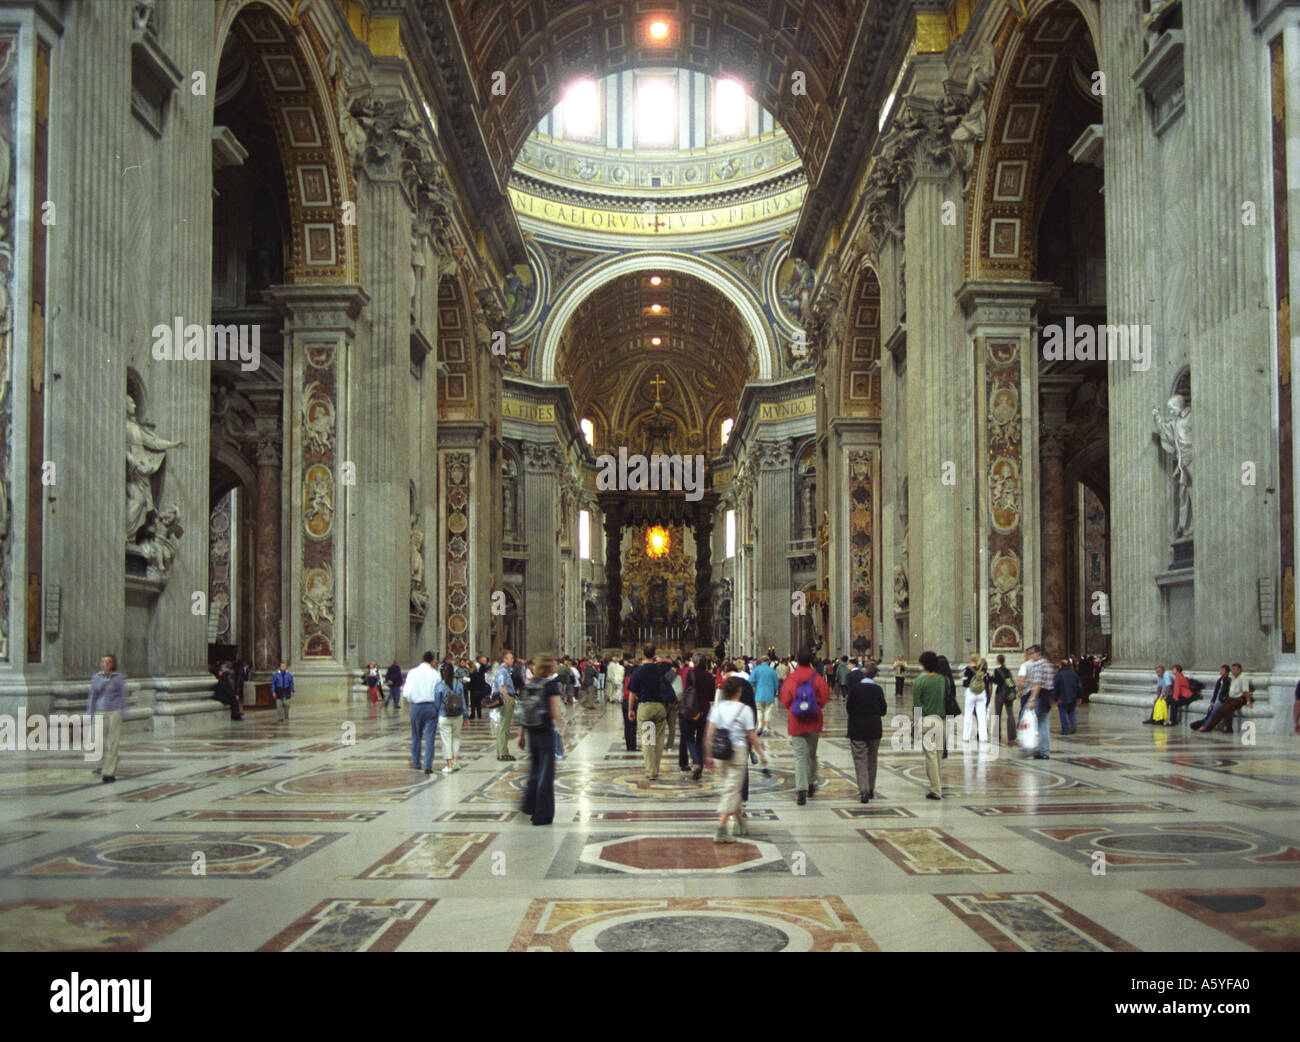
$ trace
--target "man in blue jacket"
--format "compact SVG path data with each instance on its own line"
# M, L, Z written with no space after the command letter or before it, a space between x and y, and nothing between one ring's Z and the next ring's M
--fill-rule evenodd
M290 700L295 690L293 675L287 670L287 663L281 660L278 671L273 674L271 682L271 691L277 707L277 721L287 723L289 719Z
M92 722L97 712L102 715L104 727L103 759L101 765L102 783L111 783L115 781L121 730L121 712L127 708L128 702L124 679L116 671L116 657L107 653L100 661L100 672L93 676L87 706L87 715Z

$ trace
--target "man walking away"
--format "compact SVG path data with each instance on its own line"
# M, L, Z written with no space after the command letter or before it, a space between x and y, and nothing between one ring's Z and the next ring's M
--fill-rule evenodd
M610 704L618 704L622 702L625 671L621 658L613 658L606 668L606 702Z
M795 758L797 805L805 805L808 798L815 795L817 784L817 748L824 722L822 711L831 696L826 682L813 667L811 652L802 648L797 655L797 666L788 675L780 690L780 699L789 712L788 729Z
M1016 682L1005 663L1005 655L999 654L996 658L997 665L990 679L995 699L993 721L995 731L1000 724L1004 708L1007 722L1005 739L1008 744L1014 744L1017 740L1017 715Z
M384 681L388 690L383 704L387 707L391 699L392 709L398 709L400 697L403 685L403 672L395 659L385 673Z
M1076 720L1076 704L1082 695L1082 680L1074 669L1071 661L1068 657L1061 660L1061 666L1056 676L1055 683L1056 696L1058 700L1058 711L1061 724L1061 732L1063 736L1075 733L1077 729Z
M770 655L768 660L763 661L750 672L749 681L754 689L758 716L757 729L759 737L767 737L770 733L770 721L780 681L772 660L774 656Z
M626 712L628 719L634 720L639 733L644 755L647 779L652 782L657 780L660 762L667 738L667 715L663 692L663 670L671 668L670 664L658 663L655 658L656 646L648 643L644 648L644 661L633 673L628 682L629 699Z
M882 717L888 711L884 694L875 679L879 670L873 662L849 674L846 707L848 715L848 734L861 803L866 803L876 796L875 787L879 746L882 738Z
M281 660L278 671L272 676L271 684L272 696L276 703L277 711L277 722L287 723L289 719L290 700L295 690L294 678L287 668L287 663Z
M114 783L118 760L122 720L121 713L129 706L124 679L116 670L117 661L113 654L105 654L100 661L100 671L92 677L87 706L87 717L93 722L96 712L100 713L104 719L103 757L100 769L103 783Z
M431 775L438 720L437 696L435 689L440 678L434 667L435 656L432 651L426 651L422 657L422 662L407 675L401 695L410 705L411 744L410 759L412 768Z
M1033 755L1034 759L1050 759L1050 710L1054 694L1056 669L1040 644L1029 648L1033 663L1026 686L1029 690L1029 702L1037 716L1039 732L1039 745Z

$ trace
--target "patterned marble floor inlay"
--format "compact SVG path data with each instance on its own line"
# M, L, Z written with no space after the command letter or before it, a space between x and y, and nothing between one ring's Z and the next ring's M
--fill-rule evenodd
M1144 894L1260 951L1273 952L1300 952L1300 887L1230 888L1192 890L1143 890Z
M143 831L122 833L87 842L0 871L0 875L33 878L81 877L86 878L118 877L127 878L188 878L204 875L260 879L271 877L338 839L340 834L188 833L149 833Z
M1180 823L1173 824L1137 825L1102 825L1054 828L1014 827L1013 831L1062 853L1071 853L1080 861L1094 862L1096 853L1104 853L1107 868L1149 868L1172 867L1236 869L1275 866L1293 869L1300 863L1300 850L1285 839L1255 829L1224 823Z
M43 834L38 831L0 831L0 846L3 846L14 843L20 843L39 836Z
M307 913L258 948L261 952L297 951L320 952L392 952L415 929L437 902L433 900L405 899L332 899L320 902Z
M463 875L496 837L495 833L474 832L470 833L422 833L407 840L361 873L357 879L456 879Z
M466 811L454 810L445 812L434 818L436 822L500 823L511 822L519 813L515 811Z
M998 952L1124 951L1134 952L1139 950L1047 893L976 893L935 895L941 903Z
M803 852L795 849L788 833L752 828L750 834L730 844L715 844L712 829L688 834L576 834L567 836L547 875L549 880L576 876L619 874L699 878L709 875L731 875L756 872L817 877L820 873Z
M1134 766L1130 763L1124 763L1102 757L1063 757L1060 761L1075 766L1098 770L1129 770Z
M1226 799L1225 803L1257 811L1300 811L1300 802L1288 799L1263 797L1259 798L1243 797L1244 798Z
M989 796L1001 798L1016 797L1070 795L1097 795L1113 793L1113 790L1088 782L1068 777L1049 768L1037 768L1003 759L988 762L972 769L969 775L951 757L943 766L941 776L944 797L965 798ZM924 766L917 757L911 757L914 762L888 766L922 792L929 788Z
M857 830L891 861L905 872L913 875L991 874L1009 871L937 827L892 827Z
M239 801L262 800L268 797L294 799L364 800L370 802L404 802L419 792L427 789L437 780L443 778L441 774L426 775L410 768L409 764L404 767L380 768L352 768L322 767L230 796L225 799Z
M836 815L846 819L900 818L914 818L918 816L912 811L899 806L873 805L869 804L852 807L839 807L833 808Z
M225 903L223 899L171 898L113 898L109 899L29 899L0 901L0 948L7 950L39 951L126 952L140 951L193 922Z
M179 795L192 793L209 787L212 783L178 782L159 783L143 789L126 792L111 792L105 796L98 798L95 802L117 801L134 802L155 802Z
M963 808L981 816L994 817L1001 816L1086 814L1095 816L1156 813L1160 814L1189 813L1190 809L1162 802L1123 801L1105 802L1097 801L1082 803L1020 803L981 805L968 805Z
M513 951L878 951L876 944L838 896L782 899L742 898L673 898L637 900L533 900L509 950Z
M1241 793L1247 791L1221 782L1204 781L1179 774L1147 774L1145 775L1126 775L1130 780L1184 793L1200 793L1223 792Z
M595 821L614 822L683 822L716 821L718 816L716 810L657 810L635 811L626 810L612 811L587 809L578 811L573 818L574 823ZM779 820L775 810L765 808L747 809L746 813L749 818L756 821L770 821Z
M287 809L281 810L270 809L262 810L223 810L203 808L177 811L156 819L160 821L262 822L269 823L281 822L286 823L359 823L372 821L381 816L384 811L310 810Z

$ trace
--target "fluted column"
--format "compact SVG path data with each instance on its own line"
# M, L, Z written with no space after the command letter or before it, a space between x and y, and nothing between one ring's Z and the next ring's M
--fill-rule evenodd
M621 545L623 526L623 514L619 505L608 502L605 506L604 526L605 530L605 563L607 624L606 647L617 647L622 645L621 620L622 600Z
M281 597L282 583L281 516L282 436L275 402L266 403L258 402L257 493L255 547L254 668L259 674L275 670L281 658Z
M526 650L531 654L559 649L560 631L560 554L557 534L560 514L559 498L561 456L557 446L524 441L523 446L525 473L521 491L526 541L529 547L529 557L525 573L523 617Z
M696 546L696 609L697 628L695 640L697 647L707 647L713 644L713 594L712 543L713 521L712 509L701 506L697 508L694 530Z
M790 569L787 554L791 525L791 507L793 487L790 443L783 441L758 442L754 451L760 453L755 484L755 501L758 560L756 590L757 610L755 647L787 647L791 639L791 594Z
M1063 484L1063 425L1065 418L1065 403L1055 396L1045 396L1040 429L1040 448L1042 595L1042 643L1048 655L1056 659L1070 650L1066 630L1067 607L1066 602L1065 491Z

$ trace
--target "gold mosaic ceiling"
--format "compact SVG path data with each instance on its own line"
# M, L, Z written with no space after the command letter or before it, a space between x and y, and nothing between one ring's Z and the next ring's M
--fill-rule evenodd
M630 432L653 410L655 390L681 432L705 431L720 405L724 415L732 415L745 383L757 375L752 341L736 307L719 292L697 277L667 272L642 271L624 275L598 289L576 309L560 341L558 373L569 383L579 412L591 416L605 433ZM663 280L656 286L650 281L654 276ZM651 384L658 377L664 384Z

